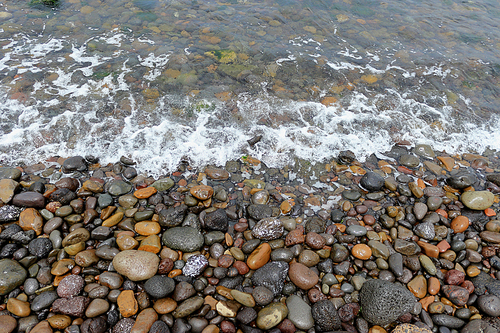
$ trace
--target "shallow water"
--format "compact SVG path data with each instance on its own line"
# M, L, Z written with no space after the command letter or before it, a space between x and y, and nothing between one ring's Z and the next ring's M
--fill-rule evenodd
M204 1L122 0L100 1L61 0L59 7L30 6L29 1L0 1L0 158L3 163L38 162L54 155L96 155L102 162L115 161L123 154L138 160L140 169L158 173L173 171L180 161L187 160L193 165L217 164L249 154L262 160L270 166L280 166L300 158L313 162L332 159L342 150L351 149L361 161L370 154L387 151L395 142L426 143L450 153L483 152L486 148L500 150L499 82L500 8L496 1L366 1ZM252 147L246 142L257 134L263 139Z

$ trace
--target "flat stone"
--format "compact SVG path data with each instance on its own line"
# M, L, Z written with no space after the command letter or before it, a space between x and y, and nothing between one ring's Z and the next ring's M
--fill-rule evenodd
M464 321L456 317L445 314L437 314L432 316L432 320L435 324L439 326L443 326L456 329L460 328L465 325Z
M182 302L176 309L173 314L174 318L182 318L187 316L191 314L203 306L204 302L203 298L198 296L194 296Z
M27 277L27 273L25 269L17 262L13 260L9 259L0 259L0 295L6 295L19 286L22 285Z
M500 315L500 297L499 297L495 295L483 295L478 297L477 302L479 309L487 315L493 317L499 317Z
M14 196L15 192L18 188L19 187L19 183L11 179L1 179L0 182L0 200L5 204L9 203L12 199Z
M128 250L118 253L113 259L113 266L117 272L125 276L133 281L147 280L155 275L157 271L159 262L160 261L158 256L150 252L133 250Z
M163 178L156 181L151 185L159 191L166 191L173 187L175 183L174 182L171 178Z
M92 300L90 304L88 306L85 312L85 316L89 318L93 318L105 313L108 311L110 306L108 301L106 300L97 298L97 299Z
M268 305L258 312L258 317L257 315L256 323L259 328L263 330L268 330L276 326L284 319L285 319L288 313L288 310L286 306L279 302Z
M0 332L9 333L14 332L17 326L17 322L16 319L9 315L4 315L0 317Z
M16 180L20 178L22 174L22 173L19 169L15 168L5 167L1 167L0 170L0 179L9 179Z
M134 292L131 290L123 290L120 294L117 299L117 304L121 315L125 318L131 317L132 316L136 314L138 310L138 305L137 301L134 296Z
M28 192L23 192L15 195L12 200L12 204L16 206L24 207L28 207L41 209L45 207L45 199L41 193L37 192L36 192L26 191Z
M132 190L132 186L130 183L120 180L115 180L110 183L110 185L108 189L108 193L114 196L118 196L127 194L128 193Z
M492 192L486 191L466 191L461 196L461 200L464 205L469 208L475 210L483 210L489 208L493 204L495 197Z
M311 308L306 302L296 295L292 295L287 298L286 303L288 310L288 317L296 327L301 330L307 331L314 326L314 320L312 315Z
M193 252L201 249L204 243L204 238L202 234L197 229L190 227L175 227L169 229L163 233L162 240L163 244L168 247L175 250L180 250L184 252Z

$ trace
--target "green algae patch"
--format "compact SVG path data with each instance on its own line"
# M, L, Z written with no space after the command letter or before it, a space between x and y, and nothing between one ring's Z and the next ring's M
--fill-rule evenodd
M60 0L31 0L29 4L30 6L35 7L46 7L55 8L59 6L60 4Z
M237 60L237 56L235 52L231 50L215 50L213 51L205 52L205 55L210 57L216 60L221 63L226 64L235 62Z

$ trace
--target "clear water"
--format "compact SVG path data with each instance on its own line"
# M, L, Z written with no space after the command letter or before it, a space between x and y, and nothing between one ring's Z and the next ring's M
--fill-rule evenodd
M354 151L360 160L371 154L386 151L396 142L425 143L450 153L473 152L482 153L486 148L500 150L499 82L500 7L496 1L409 0L253 1L77 0L61 0L57 8L30 5L29 1L0 0L0 159L1 163L40 162L50 156L95 155L105 162L117 161L122 154L137 160L141 170L159 173L173 171L180 161L187 160L194 166L217 164L249 154L276 168L299 158L311 161L328 161L346 148ZM252 147L246 140L261 134L263 139Z

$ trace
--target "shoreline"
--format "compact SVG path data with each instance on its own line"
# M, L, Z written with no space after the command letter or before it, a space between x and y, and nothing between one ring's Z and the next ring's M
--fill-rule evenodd
M372 155L361 164L351 151L343 151L332 162L311 164L305 160L280 169L270 168L251 156L228 162L224 167L208 166L197 171L182 163L177 171L159 178L138 174L133 161L123 156L118 163L100 166L96 158L50 158L42 164L0 168L0 196L4 203L0 209L0 315L7 316L0 324L5 331L59 332L225 332L323 332L340 331L366 333L395 332L431 332L434 326L442 332L478 332L480 327L496 332L500 327L500 227L499 221L500 165L499 152L490 152L484 156L472 154L453 156L435 152L426 144L410 148L395 145L383 161Z

